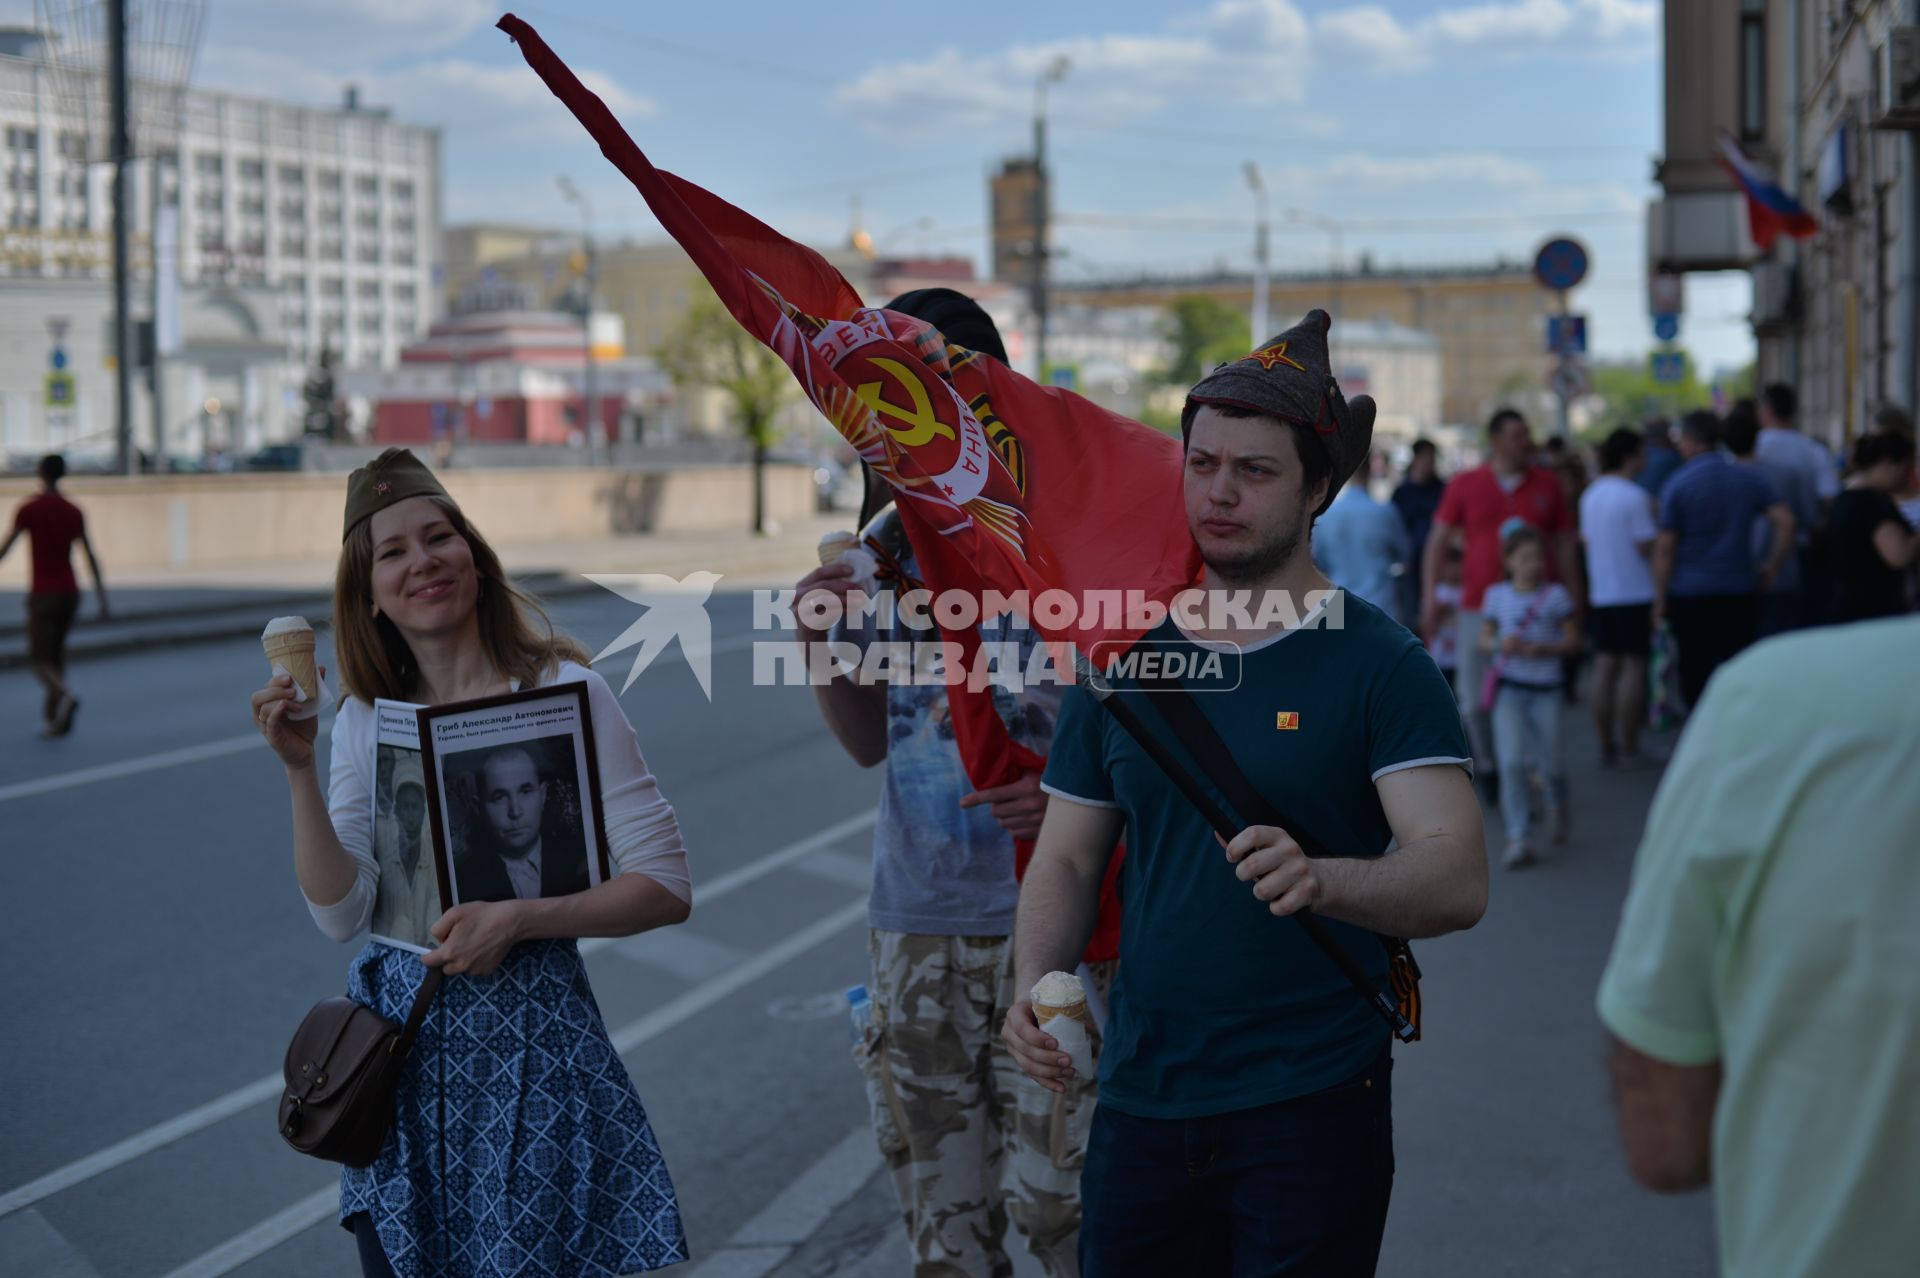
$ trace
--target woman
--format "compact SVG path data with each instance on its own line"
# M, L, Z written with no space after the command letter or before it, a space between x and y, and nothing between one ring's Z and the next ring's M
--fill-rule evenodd
M1561 659L1579 649L1583 640L1570 595L1560 583L1547 581L1544 543L1539 532L1515 516L1501 529L1505 580L1489 587L1484 596L1481 650L1494 655L1488 676L1497 686L1491 709L1506 837L1502 865L1515 870L1535 861L1535 840L1531 825L1530 773L1537 771L1543 781L1545 809L1555 844L1568 838L1570 811L1560 745L1563 668Z
M370 940L350 966L349 995L396 1022L404 1019L429 964L447 974L400 1081L394 1127L373 1166L343 1171L340 1222L355 1234L366 1275L503 1277L515 1275L599 1276L655 1269L688 1258L673 1187L638 1096L608 1038L573 938L628 935L684 921L691 910L686 859L674 813L657 789L619 702L576 644L554 633L543 612L508 581L496 556L426 468L404 449L390 449L351 477L332 619L343 694L333 730L328 794L322 797L315 764L315 719L294 720L292 684L279 675L252 697L256 723L285 766L292 797L296 872L315 921L327 935L345 942L367 926L379 877L371 838L375 779L373 698L437 705L572 681L588 685L613 878L578 895L462 904L439 917L426 958Z
M1905 487L1914 468L1915 444L1909 437L1891 433L1876 433L1862 436L1855 445L1852 477L1833 503L1828 525L1828 550L1833 571L1834 591L1829 620L1843 622L1898 615L1908 611L1904 576L1920 556L1920 538L1900 513L1893 496Z

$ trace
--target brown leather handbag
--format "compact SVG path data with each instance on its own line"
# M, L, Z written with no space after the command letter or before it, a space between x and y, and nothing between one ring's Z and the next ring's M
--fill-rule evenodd
M280 1134L297 1152L360 1169L376 1160L393 1120L395 1093L399 1076L443 977L439 968L429 968L402 1028L352 999L339 997L322 1000L307 1014L288 1045L283 1067L285 1090L277 1112Z

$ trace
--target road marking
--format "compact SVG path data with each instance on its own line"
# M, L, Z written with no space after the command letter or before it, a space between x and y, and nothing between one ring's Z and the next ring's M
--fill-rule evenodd
M0 802L33 796L234 754L261 745L262 739L256 731L245 734L190 746L161 751L135 758L0 786ZM790 640L792 632L768 632L734 636L713 644L709 651L714 654L730 653L748 648L763 638L785 636ZM662 657L662 661L684 658L677 645L672 653ZM320 725L323 732L330 728L331 718Z
M727 1245L695 1269L688 1278L761 1278L787 1260L796 1248L814 1235L880 1169L881 1161L870 1125L862 1122L732 1236Z
M0 1218L220 1122L259 1104L279 1098L285 1082L278 1071L0 1195ZM703 888L696 888L696 903L706 903L719 899L775 870L874 824L878 811L871 808L721 876ZM581 943L582 952L616 942L641 938L595 938Z
M0 1221L0 1265L6 1273L34 1278L100 1278L99 1272L70 1241L38 1212L31 1210Z
M616 1051L624 1056L791 961L865 918L868 903L861 898L818 920L758 954L735 969L681 995L610 1036ZM168 1274L165 1278L218 1278L338 1214L338 1184L333 1184L293 1204Z

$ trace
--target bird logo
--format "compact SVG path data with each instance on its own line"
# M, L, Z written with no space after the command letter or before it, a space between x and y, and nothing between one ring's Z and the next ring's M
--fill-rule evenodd
M624 574L586 575L588 580L644 608L640 617L592 659L595 665L611 655L638 646L622 692L629 690L639 677L675 640L707 699L711 702L711 619L705 607L721 574L697 570L680 579L660 574Z

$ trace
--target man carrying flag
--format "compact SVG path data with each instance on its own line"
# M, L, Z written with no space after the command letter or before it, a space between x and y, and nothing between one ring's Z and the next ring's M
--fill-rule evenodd
M1053 797L1023 886L1015 934L1016 989L1074 962L1091 928L1108 850L1125 827L1121 948L1082 1183L1081 1266L1085 1276L1260 1273L1372 1274L1385 1223L1392 1178L1389 1029L1284 915L1311 909L1341 948L1381 985L1390 967L1384 937L1430 937L1474 926L1486 906L1487 871L1481 818L1455 698L1419 641L1368 602L1332 589L1309 555L1310 526L1369 450L1374 404L1364 397L1348 405L1328 369L1326 312L1317 311L1261 349L1202 380L1187 398L1182 494L1209 601L1228 591L1250 592L1247 614L1182 626L1183 604L1141 643L1158 651L1221 656L1221 679L1190 681L1190 701L1225 748L1195 770L1215 782L1234 764L1265 801L1333 854L1313 861L1279 829L1252 823L1224 847L1192 804L1083 686L1068 692L1042 784ZM1054 1090L1067 1085L1066 1057L1018 1003L1002 1032L1026 1072ZM1192 720L1180 731L1167 693L1149 688L1115 693L1196 760Z

